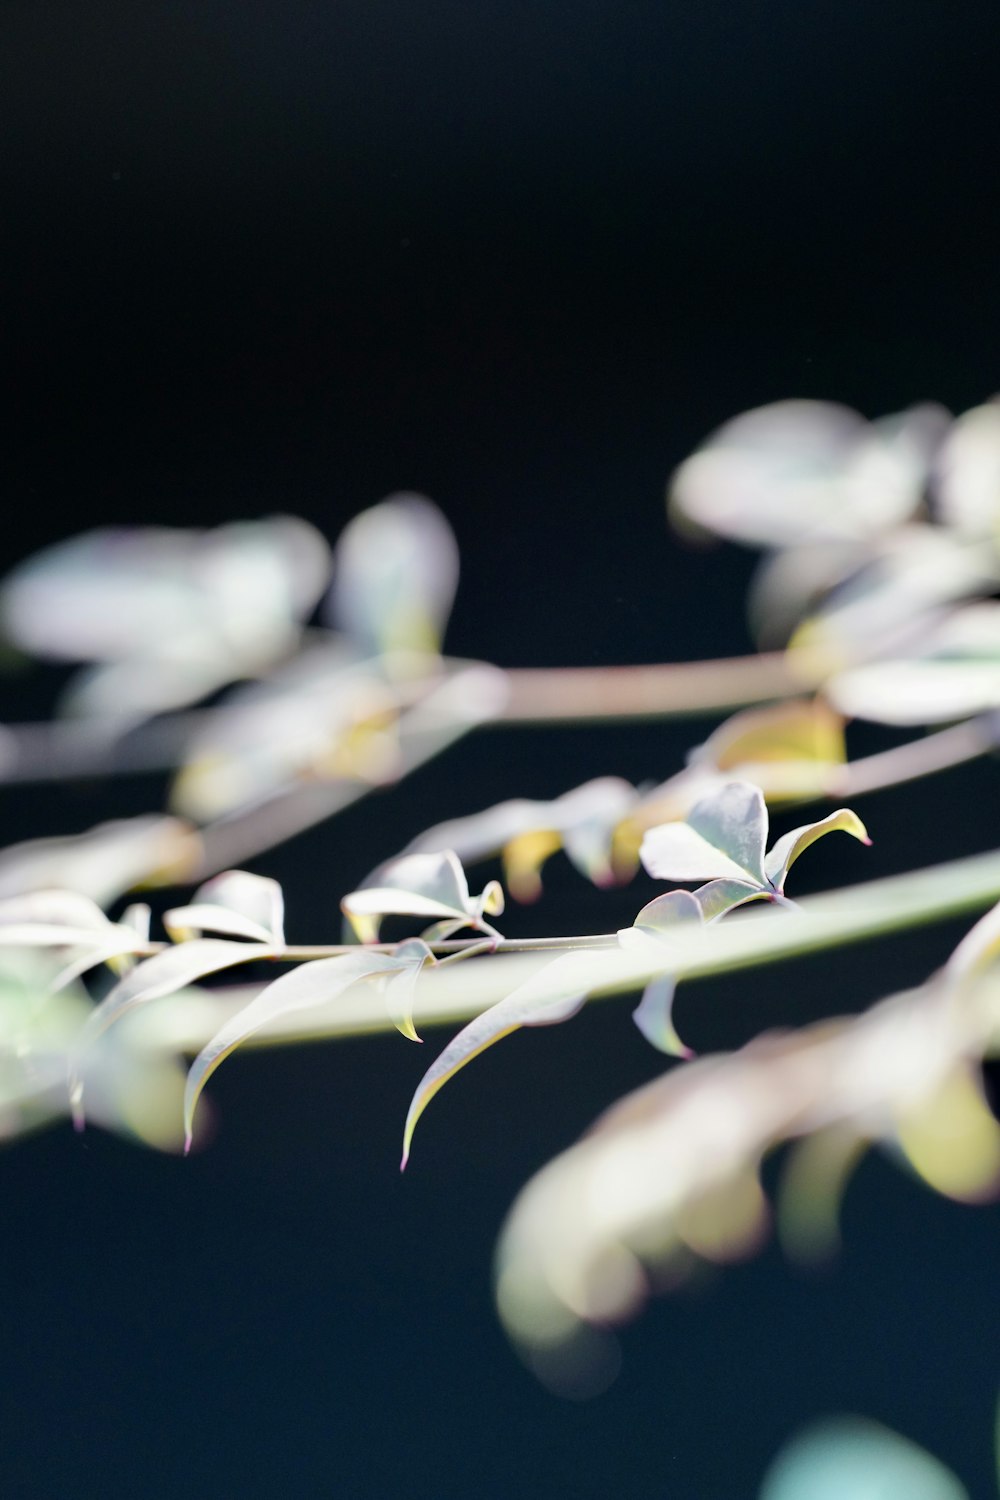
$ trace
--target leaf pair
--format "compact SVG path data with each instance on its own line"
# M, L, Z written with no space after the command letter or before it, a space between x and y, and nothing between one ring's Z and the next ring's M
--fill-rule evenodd
M364 942L377 942L382 918L391 915L426 917L437 919L421 934L427 943L443 942L467 926L497 940L501 936L486 920L486 916L500 915L504 908L503 892L498 882L492 880L476 898L470 895L467 879L459 859L452 850L436 853L404 855L375 871L361 888L343 898L341 907L357 937Z
M141 905L130 906L119 922L112 922L88 896L73 891L41 890L0 902L0 946L12 948L32 948L74 952L76 956L57 973L50 986L52 992L63 989L89 970L103 963L116 963L142 950L148 943L149 907Z
M823 819L799 827L780 837L767 853L768 815L761 789L749 782L731 781L698 802L684 821L665 824L646 832L639 855L647 872L661 879L707 881L694 892L672 891L655 899L640 911L632 927L619 933L619 940L625 947L667 942L679 924L710 922L747 903L763 900L788 905L783 888L790 868L804 850L823 835L840 829L867 844L871 843L863 824L850 809L839 809ZM638 1028L654 1046L671 1055L690 1057L672 1023L674 981L667 972L651 982L633 1016Z

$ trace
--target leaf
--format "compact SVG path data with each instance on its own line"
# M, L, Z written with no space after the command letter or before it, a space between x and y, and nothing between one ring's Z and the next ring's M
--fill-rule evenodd
M82 948L83 952L57 975L48 988L53 992L62 989L89 969L137 951L145 946L148 939L128 923L111 923L97 905L87 897L74 892L50 890L13 898L0 903L0 945L5 947Z
M843 719L821 698L791 700L781 703L741 710L728 719L691 753L690 760L696 764L708 764L721 771L736 772L751 764L766 765L806 762L826 766L843 764L845 760ZM756 779L744 774L738 779L751 780Z
M767 1471L758 1500L890 1500L969 1500L968 1492L954 1474L923 1448L881 1424L859 1417L841 1417L807 1428L783 1449Z
M103 907L134 887L183 882L198 853L197 837L190 825L170 816L151 815L102 823L80 835L32 840L10 846L0 853L0 898L57 887L87 895Z
M871 424L851 410L831 403L799 400L779 402L744 413L724 425L676 471L671 482L670 503L673 520L757 546L782 547L808 542L835 543L868 538L904 522L919 506L931 453L945 419L939 408L923 407Z
M682 891L672 891L655 899L641 910L631 929L622 929L618 934L619 943L624 948L634 950L652 942L662 947L679 925L703 922L703 911L695 895ZM694 1055L678 1036L672 1020L672 1010L676 981L673 975L666 972L650 981L632 1018L641 1033L658 1050L675 1057L689 1058Z
M954 421L943 444L936 463L936 491L937 509L943 521L961 535L973 538L996 536L1000 527L1000 399L995 398L964 413Z
M866 845L870 845L871 841L861 820L849 809L844 808L833 812L825 818L792 830L778 839L766 856L764 868L769 882L778 892L782 892L788 871L804 850L826 834L838 830L848 833Z
M209 1078L222 1061L244 1041L271 1021L287 1013L330 1003L359 979L394 973L415 977L428 955L426 948L401 946L407 950L389 954L359 951L304 963L272 982L248 1005L219 1029L193 1062L186 1084L184 1111L186 1151L190 1148L194 1116L199 1097Z
M423 962L434 962L430 949L422 939L409 939L395 946L394 958L405 961L405 966L397 972L389 972L384 982L384 997L387 1013L398 1031L409 1040L421 1042L422 1038L417 1034L413 1019L413 1000L417 981Z
M718 920L731 910L754 901L770 899L770 891L742 881L719 879L711 881L695 890L692 894L700 906L706 923Z
M478 897L471 898L464 871L456 855L450 850L439 853L405 855L376 871L367 884L344 898L341 903L342 910L361 941L377 941L381 917L388 915L408 915L444 919L444 925L453 932L467 926L496 936L495 930L484 919L484 914L495 915L503 912L503 893L497 881L490 882ZM433 940L442 940L440 930Z
M284 910L282 889L277 881L244 871L235 870L222 873L201 886L195 893L192 904L167 911L163 918L164 926L176 943L206 931L218 932L280 947L284 944L283 916Z
M128 1011L137 1006L171 994L215 972L255 959L275 957L279 951L269 945L211 939L194 939L156 954L139 964L116 985L90 1015L70 1064L69 1071L70 1096L77 1125L81 1127L83 1118L82 1104L83 1086L80 1077L80 1063L87 1048Z
M167 708L181 706L248 672L267 665L295 646L299 623L316 604L329 576L329 550L321 535L305 521L280 516L200 531L155 527L95 530L48 549L13 571L0 591L4 627L22 648L36 655L102 663L72 683L67 699L74 712L113 718L121 725Z
M414 1094L405 1122L401 1170L407 1166L414 1131L418 1121L432 1098L461 1068L500 1039L523 1026L543 1026L562 1022L576 1014L584 1003L590 968L587 956L579 951L561 955L496 1004L479 1015L457 1034L423 1076ZM559 993L553 997L552 989L557 980Z
M696 894L678 890L660 895L643 907L635 918L632 929L624 929L619 934L619 940L627 939L631 931L637 930L655 937L668 937L678 925L688 922L700 923L705 915Z
M984 972L1000 955L1000 903L996 903L972 928L956 948L946 964L944 973L947 980L954 983Z
M0 926L11 924L57 927L62 926L90 932L94 935L103 934L111 924L103 911L90 897L75 891L56 889L34 891L0 901Z
M748 881L759 887L767 883L763 868L764 849L768 823L763 796L759 788L749 783L733 781L697 803L684 822L668 823L647 831L641 846L640 857L647 872L655 877L674 880L708 880L719 877Z
M426 831L411 843L406 853L452 850L467 864L503 852L505 882L518 901L533 901L542 892L538 870L551 855L563 846L569 859L580 872L599 885L609 884L618 874L614 847L616 829L636 801L637 790L628 782L616 777L601 777L587 782L551 800L511 799L466 817L449 820Z
M325 611L332 624L350 636L365 652L375 655L390 653L439 652L458 581L459 559L453 532L440 510L422 495L399 493L353 518L340 536L334 554L334 578Z
M187 746L184 764L171 788L171 806L202 822L258 800L301 777L357 776L374 784L389 778L398 767L399 751L396 723L398 700L372 663L358 661L352 647L333 635L312 636L299 652L260 680L243 683L231 690Z
M992 1199L1000 1186L1000 1127L986 1103L979 1075L966 1065L952 1071L929 1098L923 1098L901 1118L897 1133L898 1144L915 1172L935 1191L959 1201L975 1203Z

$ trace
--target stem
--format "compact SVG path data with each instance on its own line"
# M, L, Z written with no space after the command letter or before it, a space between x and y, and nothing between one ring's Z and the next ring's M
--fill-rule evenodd
M803 899L794 922L765 906L750 908L738 919L705 928L680 926L660 960L621 949L614 934L504 941L495 955L471 959L457 967L439 966L424 971L418 984L413 1013L418 1026L465 1022L537 974L552 951L592 948L592 999L637 989L664 971L683 979L699 978L788 959L963 914L1000 900L1000 854L999 850ZM231 990L192 992L152 1004L132 1019L140 1045L194 1053L260 989L257 985ZM255 1046L389 1030L393 1024L374 994L360 985L342 995L335 1007L281 1017L248 1041ZM334 955L339 948L290 950L316 957ZM440 946L454 953L469 944L455 942Z
M966 763L997 748L1000 743L1000 712L991 712L911 741L886 751L858 759L838 769L829 780L828 795L834 798L849 798L892 787Z
M659 665L593 668L525 669L507 671L511 694L499 722L513 724L568 722L591 723L625 718L672 717L716 713L801 693L819 686L827 673L817 661L808 668L782 651L773 653L696 662Z

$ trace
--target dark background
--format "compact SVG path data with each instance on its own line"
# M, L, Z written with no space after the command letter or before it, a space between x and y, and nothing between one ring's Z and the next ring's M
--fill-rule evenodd
M394 488L419 488L439 501L457 530L465 565L450 649L514 665L685 659L748 648L741 603L751 559L735 550L688 552L666 535L661 499L668 472L713 426L742 409L791 394L842 399L873 415L928 397L962 410L997 387L998 23L996 6L886 0L575 1L231 0L6 0L0 15L5 561L99 521L204 524L287 509L335 534L349 516ZM753 1496L767 1460L800 1422L832 1410L860 1410L898 1427L957 1467L975 1499L992 1493L990 1444L997 1372L996 1212L945 1204L874 1158L847 1198L844 1257L822 1277L792 1272L775 1251L655 1306L624 1335L625 1370L609 1393L579 1406L540 1389L505 1345L490 1304L490 1258L501 1219L522 1182L618 1095L658 1071L622 1004L594 1006L569 1027L519 1035L476 1063L428 1112L407 1177L396 1173L402 1114L425 1059L395 1037L237 1057L212 1083L222 1125L212 1149L185 1163L62 1126L5 1153L0 1301L0 1493L36 1497L272 1495L722 1500ZM484 734L409 781L257 863L286 883L293 941L328 937L343 890L427 824L509 795L552 795L593 774L665 777L707 724ZM691 986L679 1014L699 1046L736 1045L761 1026L856 1007L925 976L962 931L951 926L752 979ZM799 890L990 846L996 771L987 765L861 805L877 846L823 847ZM163 790L151 781L5 793L5 842L145 809ZM651 887L598 896L556 860L544 908L510 914L507 931L604 930L629 921ZM52 689L46 677L6 685L7 718L37 715Z

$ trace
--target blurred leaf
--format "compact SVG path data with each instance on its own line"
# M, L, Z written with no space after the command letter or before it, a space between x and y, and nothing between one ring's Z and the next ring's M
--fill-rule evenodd
M918 1445L876 1422L856 1417L841 1417L806 1429L786 1446L770 1466L761 1488L759 1500L969 1500L968 1492L951 1471Z
M952 983L959 983L987 969L1000 955L1000 903L997 903L973 926L953 952L944 970L945 978Z
M316 604L329 574L329 551L320 534L305 522L288 517L237 523L204 532L152 527L93 531L44 551L14 571L0 590L0 611L5 629L22 649L37 655L102 663L72 683L66 701L74 713L111 718L124 725L198 699L225 683L269 664L295 647L300 623Z
M415 976L430 954L424 945L403 945L396 954L361 951L304 963L267 985L254 1000L221 1028L197 1056L189 1071L185 1093L184 1113L186 1149L190 1146L195 1110L201 1093L210 1076L225 1058L242 1042L273 1020L292 1011L328 1004L351 985L364 978L391 974Z
M898 1144L915 1172L935 1191L960 1201L978 1203L995 1197L1000 1186L1000 1127L985 1101L978 1073L967 1067L956 1068L933 1093L904 1114L897 1128Z
M871 660L907 659L920 652L924 639L939 627L945 607L994 591L998 580L998 560L992 545L960 539L939 526L913 524L880 540L871 550L863 565L843 580L798 627L789 644L793 669L798 658L809 673L814 657L825 670L851 670ZM851 711L834 698L835 705L851 717Z
M422 495L401 492L353 518L340 536L334 554L334 578L326 609L329 620L369 654L439 652L457 585L459 568L458 550L450 527L440 510Z
M1000 707L1000 602L985 601L966 607L931 625L915 643L911 655L875 662L836 674L826 688L835 704L850 715L892 725L931 724L968 717Z
M938 512L942 521L965 537L989 537L1000 542L1000 399L994 399L964 413L953 422L937 458L935 487Z
M147 939L128 923L112 923L91 899L76 892L50 890L37 892L0 902L0 946L17 948L78 948L83 950L51 980L51 990L61 990L91 968L135 952L145 946Z
M374 783L390 778L398 768L399 752L396 730L398 698L379 675L376 664L360 662L343 641L314 636L296 657L278 667L264 680L235 687L213 713L205 728L192 739L171 792L171 802L179 811L202 820L215 818L274 793L299 777L355 776Z
M464 1027L425 1073L414 1094L405 1123L401 1170L406 1168L416 1124L432 1098L461 1068L496 1042L523 1026L543 1026L560 1023L574 1016L584 1004L590 966L587 955L578 951L562 955Z
M792 1259L804 1264L817 1264L829 1260L838 1250L840 1243L840 1208L850 1177L870 1143L856 1128L838 1126L823 1130L790 1145L786 1156L778 1196L777 1230L785 1253Z
M947 419L939 407L922 407L871 424L848 408L816 401L783 401L745 413L722 426L672 477L670 499L674 520L757 546L793 546L807 541L836 542L868 537L904 522L919 505L931 455Z
M843 764L846 758L842 718L822 698L793 699L759 708L745 709L731 716L690 754L692 763L710 765L721 771L733 772L751 765L817 764L825 767ZM739 779L754 780L744 773Z
M197 836L188 824L172 817L151 815L103 823L80 835L32 840L7 847L0 854L0 897L53 888L72 890L91 897L100 906L108 905L125 892L141 886L183 883L198 854Z
M939 1101L996 1034L1000 987L981 977L958 1005L953 987L938 981L882 1002L858 1017L826 1021L792 1033L763 1035L735 1053L696 1060L649 1083L607 1111L576 1144L549 1164L524 1188L509 1217L498 1252L497 1304L512 1336L529 1352L539 1343L567 1344L580 1322L608 1326L632 1314L646 1295L650 1276L679 1274L678 1248L687 1246L714 1257L743 1253L754 1246L766 1221L756 1184L764 1156L783 1142L835 1130L862 1139L915 1143L928 1179L948 1192L983 1183L983 1116L967 1110L968 1095L942 1112ZM985 1152L994 1164L993 1124Z
M408 846L407 853L453 850L465 864L503 853L505 880L512 894L520 901L532 901L541 894L540 867L561 846L577 869L598 885L610 884L616 877L615 830L637 799L636 790L630 783L614 776L594 779L549 801L522 799L507 800L474 815L450 820L424 832Z
M191 904L164 912L164 926L176 943L209 930L278 947L284 946L284 904L281 886L277 881L243 871L225 871L196 890Z
M490 882L478 897L471 897L460 861L451 850L439 853L404 855L375 871L367 884L342 899L342 910L361 941L377 941L381 917L388 915L408 915L441 919L423 934L427 941L441 941L466 926L496 936L495 930L485 920L485 914L496 915L503 911L503 893L497 882Z
M139 1005L173 994L207 976L238 964L276 956L280 951L269 945L217 939L193 939L156 954L139 964L118 983L89 1017L70 1062L69 1073L70 1100L78 1128L83 1123L83 1083L81 1069L86 1053L103 1034L129 1011Z

